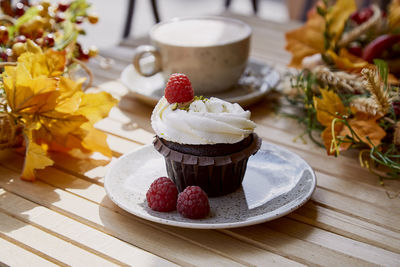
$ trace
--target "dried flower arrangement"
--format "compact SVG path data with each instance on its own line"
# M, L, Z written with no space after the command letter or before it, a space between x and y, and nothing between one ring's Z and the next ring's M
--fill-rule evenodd
M397 78L400 73L400 60L395 59L400 51L400 1L393 0L386 12L373 5L358 11L353 0L338 0L332 5L327 1L320 1L309 14L308 20L304 26L286 34L287 48L293 55L290 65L302 70L292 78L292 89L285 95L294 108L302 109L303 113L287 114L307 126L305 133L315 142L326 148L328 155L338 156L340 152L353 148L359 149L360 164L382 179L400 179L400 95ZM312 134L321 131L322 142Z
M106 92L92 93L85 93L83 87L84 79L75 80L70 74L70 70L78 63L89 58L89 52L83 51L77 41L77 36L81 30L78 26L85 18L94 20L87 14L87 10L90 5L84 0L77 0L67 3L62 3L51 5L47 0L31 6L28 1L12 9L10 1L1 1L1 7L6 16L3 15L0 30L1 53L0 88L0 149L25 148L25 159L21 177L22 179L31 181L35 179L35 170L54 164L47 151L57 151L74 155L89 154L96 151L110 157L111 153L106 141L106 134L94 128L94 123L107 116L111 108L116 104L116 100Z

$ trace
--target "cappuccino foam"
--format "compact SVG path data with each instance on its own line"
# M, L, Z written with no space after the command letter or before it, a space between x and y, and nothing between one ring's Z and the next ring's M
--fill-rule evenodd
M179 46L210 46L226 44L241 40L249 36L251 30L248 26L234 21L204 18L205 19L187 19L174 21L163 24L155 28L152 34L152 38L162 43Z

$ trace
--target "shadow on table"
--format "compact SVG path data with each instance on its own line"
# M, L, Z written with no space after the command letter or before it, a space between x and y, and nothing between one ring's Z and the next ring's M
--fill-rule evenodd
M29 223L31 216L37 215L37 208L41 206L50 207L54 203L60 200L59 193L55 192L55 188L39 180L35 182L29 182L21 180L20 177L23 161L23 157L13 151L9 150L0 152L0 208L0 232L7 233L26 226L26 223Z
M147 250L152 249L145 244L151 246L151 242L143 242L138 235L137 231L140 231L143 236L150 237L144 231L151 231L146 227L141 225L142 223L149 226L166 233L172 234L184 240L191 240L196 244L204 244L214 250L225 251L216 244L210 245L213 239L217 240L224 239L229 242L235 239L241 240L239 242L249 243L250 246L258 243L263 244L262 247L273 252L276 251L284 251L293 248L289 244L296 239L307 241L308 237L313 231L313 227L309 225L315 221L318 216L317 211L307 208L307 204L289 215L272 221L256 225L244 227L218 230L188 229L164 225L144 220L121 209L106 196L101 202L99 210L99 216L107 232L118 238ZM247 252L241 250L239 246L233 246L229 249L237 249L234 255L240 255ZM303 218L303 214L306 214L307 218ZM212 237L212 235L218 235L218 237ZM227 234L230 237L222 237Z
M53 204L60 201L62 195L70 195L70 192L77 189L81 190L90 187L94 182L102 186L102 182L96 180L103 178L106 170L104 166L110 162L109 160L99 159L80 159L61 153L52 153L51 157L55 162L54 166L36 171L36 181L32 182L24 181L20 179L20 175L24 161L23 155L11 150L6 151L0 151L0 232L9 232L25 226L25 223L30 223L31 217L44 216L45 211L38 214L38 210L45 209L53 209Z
M51 156L55 163L56 168L61 170L65 172L82 178L87 180L88 178L92 182L98 183L97 181L104 178L106 170L104 167L110 164L111 160L102 158L103 159L90 158L82 159L70 156L71 155L60 153L52 153ZM79 186L75 183L68 186ZM84 186L82 183L80 186ZM102 185L102 182L99 184Z
M132 95L128 93L121 98L118 106L123 114L131 121L123 123L123 130L132 130L136 129L141 128L149 132L153 132L151 127L150 118L152 113L153 107L144 103L137 99Z

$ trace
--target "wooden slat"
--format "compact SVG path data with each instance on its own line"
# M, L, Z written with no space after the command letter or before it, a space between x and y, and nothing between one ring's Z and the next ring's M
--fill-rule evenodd
M100 196L102 188L96 189L97 185L93 184L84 186L87 182L83 180L75 179L71 177L67 177L61 173L58 174L54 173L46 173L52 168L47 168L45 171L41 172L40 178L47 182L57 186L63 187L68 181L73 184L72 188L66 188L64 189L70 191L73 193L81 196L91 200L95 202L102 201L100 204L108 207L112 209L116 207L108 201L104 201L105 194L103 190L103 195ZM305 243L300 242L299 248L293 253L288 247L284 247L280 248L284 251L272 251L274 252L287 257L297 260L302 260L299 262L309 263L313 262L316 263L320 261L320 258L311 258L307 253L303 254L303 257L300 257L300 252L304 253L302 248L305 247L312 246L311 244ZM358 264L360 259L355 259L348 255L343 255L330 250L331 249L326 250L325 248L318 248L321 257L333 258L337 259L341 261L346 261L350 264ZM298 240L292 240L292 242L299 242ZM290 240L290 237L285 236L285 238ZM264 244L262 248L266 248ZM81 189L85 187L85 190ZM53 179L49 178L53 177Z
M63 175L62 173L58 173L57 171L53 172L49 168L39 178L54 186L62 188L73 193L81 196L107 207L112 208L115 206L109 201L104 201L105 196L104 192L101 188L96 185L91 185L86 181ZM355 242L348 240L349 246ZM79 188L86 188L84 192ZM46 177L57 177L57 179L51 178ZM368 249L372 249L372 246L369 246ZM98 202L103 199L102 203ZM170 229L170 230L177 231L174 229ZM74 186L67 186L71 184ZM344 241L342 237L342 243ZM194 239L191 237L192 241Z
M65 215L127 242L180 265L192 265L205 266L214 265L241 266L242 264L193 243L176 237L164 232L156 230L149 225L138 221L132 216L124 216L114 211L72 194L45 184L39 181L32 183L27 183L19 179L19 174L0 166L0 186L8 191L18 195L22 195L27 199Z
M319 206L312 202L308 202L305 206L287 216L291 218L316 227L348 237L352 239L386 249L393 252L400 253L400 237L399 233L391 231L385 227L378 226L342 213L326 208Z
M161 258L126 243L67 217L11 193L0 189L0 210L18 219L59 237L73 244L88 250L95 254L100 254L117 264L138 265L149 263L165 266L175 266L175 265Z
M276 231L310 242L314 244L333 249L346 255L350 250L352 256L362 259L375 264L386 266L394 266L400 262L400 254L377 248L359 241L351 240L342 236L325 231L306 224L295 222L286 218L282 218L268 223L268 227L270 227Z
M261 226L254 226L250 227L246 227L229 230L221 230L225 233L239 239L253 244L262 248L270 250L277 253L287 253L285 256L297 261L302 260L306 260L306 265L315 264L327 266L375 266L375 265L364 260L355 258L349 255L346 255L309 242L307 242L291 237Z
M185 230L173 227L169 227L167 232L172 233L191 241L199 244L202 246L207 247L224 254L243 264L253 264L258 265L262 262L273 262L280 263L280 265L292 265L295 263L264 250L261 250L255 247L247 245L241 242L236 242L233 239L217 233L213 231L205 231L197 230L194 232L191 230ZM48 168L40 177L41 180L53 186L60 188L108 208L115 210L124 215L130 216L115 206L106 196L103 188L93 184L93 185L84 180L74 178L69 175L66 175L54 169ZM248 257L249 254L257 255L257 257ZM161 226L160 230L165 230L166 226ZM243 252L245 256L240 256L239 252ZM231 253L235 251L238 253Z
M0 266L2 266L1 263L3 263L9 266L17 267L36 266L57 266L56 264L49 261L29 251L22 248L7 240L0 238Z
M399 225L400 216L398 211L388 212L379 208L376 208L368 203L361 201L332 192L321 188L317 188L312 197L313 200L325 206L335 210L338 210L344 213L360 219L362 219L380 226L382 226L397 232L400 233L400 223Z
M311 221L316 225L326 230L336 229L333 231L344 236L350 237L356 240L361 240L370 244L387 249L398 252L400 245L400 234L372 224L339 213L327 209L310 204L306 206L312 206L321 212L311 213L305 212L301 221L308 223ZM80 188L94 188L93 186L89 187L87 183L59 173L53 170L49 169L43 179L51 184L53 184L70 191L71 192L79 194ZM90 173L97 177L101 177L106 173L106 168L101 168L97 167ZM100 190L101 189L93 189L93 192L85 192L84 196L91 196L92 201L97 199L93 199ZM80 166L85 165L82 163L78 163L72 159L68 166ZM343 225L343 229L337 227L337 225ZM327 212L331 214L330 216L324 216ZM68 162L64 157L63 163ZM79 169L75 168L75 172L79 172ZM45 178L48 177L57 177L57 179L53 178ZM80 159L78 162L82 162ZM75 191L74 187L77 188Z
M144 144L151 144L154 138L154 134L147 131L141 128L131 128L125 127L119 123L109 118L106 118L96 124L96 128L112 134L132 140Z
M68 265L93 266L118 266L94 254L88 252L68 242L64 241L33 226L18 220L4 213L0 212L1 229L0 236L4 236L23 244L29 247L33 250L37 250L47 255L47 258L52 261L57 261L62 264Z

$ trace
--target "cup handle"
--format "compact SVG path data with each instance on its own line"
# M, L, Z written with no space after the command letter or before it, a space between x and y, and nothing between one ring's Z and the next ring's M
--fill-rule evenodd
M154 46L146 45L142 45L137 48L133 60L133 64L137 72L141 75L147 77L151 76L161 71L161 57L159 52ZM149 53L153 55L155 59L153 63L154 64L153 69L153 71L149 73L145 72L143 72L141 68L140 61L145 54L146 54Z

